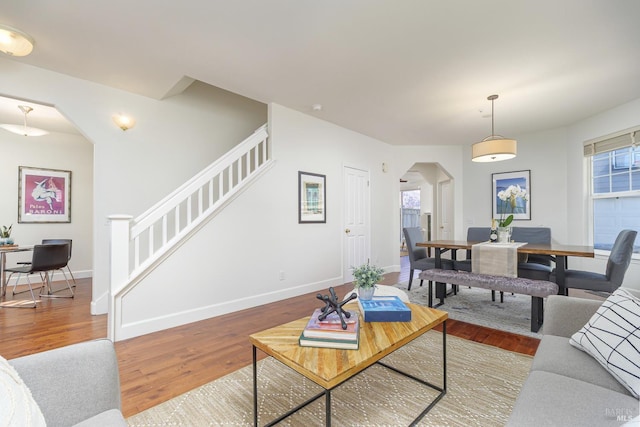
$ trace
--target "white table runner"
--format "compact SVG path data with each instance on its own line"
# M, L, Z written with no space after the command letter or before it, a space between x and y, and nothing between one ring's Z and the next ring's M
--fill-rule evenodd
M518 261L517 248L526 244L521 242L499 243L484 242L472 245L472 272L481 274L496 275L510 277L517 277L518 269Z

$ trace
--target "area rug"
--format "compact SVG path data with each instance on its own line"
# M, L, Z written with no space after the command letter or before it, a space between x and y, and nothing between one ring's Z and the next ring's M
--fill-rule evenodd
M420 421L419 426L504 426L531 365L531 357L447 335L447 395ZM332 426L406 426L423 410L436 394L433 390L376 364L332 391ZM253 424L253 392L252 367L249 366L127 419L129 426L249 426ZM323 389L270 357L258 362L259 425L264 425ZM442 385L442 333L431 331L382 359L387 363L438 385ZM325 421L325 404L322 398L278 424L284 426L323 426Z
M504 303L500 303L500 294L496 291L496 301L491 301L491 291L479 288L460 287L457 295L449 295L445 300L445 304L437 308L448 312L450 318L461 321L500 330L538 338L542 337L542 327L537 334L531 331L531 297L526 295L504 293ZM413 281L411 290L407 292L407 283L398 284L394 286L405 291L408 295L411 302L426 306L428 305L428 288L426 280L420 288L420 279ZM435 299L435 284L434 287L434 305L439 301Z

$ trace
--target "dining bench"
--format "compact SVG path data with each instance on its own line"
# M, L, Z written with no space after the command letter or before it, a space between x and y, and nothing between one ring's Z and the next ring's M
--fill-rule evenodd
M531 296L531 332L538 332L543 322L543 302L545 297L558 294L558 285L553 282L541 280L535 280L518 277L511 277L482 274L470 272L452 270L436 269L423 270L419 275L420 279L432 282L446 283L461 286L475 287L504 292L522 294ZM432 306L431 287L429 285L429 306Z

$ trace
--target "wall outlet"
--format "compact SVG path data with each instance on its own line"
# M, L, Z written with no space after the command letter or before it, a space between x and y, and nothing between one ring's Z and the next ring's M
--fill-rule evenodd
M285 272L281 270L280 269L279 276L279 280L281 281L285 280Z

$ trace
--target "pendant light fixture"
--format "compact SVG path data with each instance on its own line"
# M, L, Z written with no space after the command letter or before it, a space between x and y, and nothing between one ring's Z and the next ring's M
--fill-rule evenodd
M28 106L20 105L18 107L22 112L24 117L23 121L23 125L9 124L0 124L0 128L2 128L6 130L19 135L28 136L40 136L48 134L48 132L42 129L27 126L27 114L33 110L33 108Z
M498 98L498 95L490 95L487 99L491 101L492 108L491 117L492 124L491 131L491 135L485 138L480 142L472 144L472 161L477 162L489 162L507 160L515 157L517 152L517 141L513 139L509 139L499 135L495 135L494 130L494 100Z

